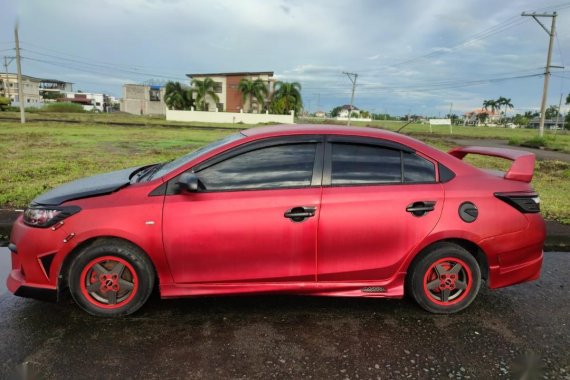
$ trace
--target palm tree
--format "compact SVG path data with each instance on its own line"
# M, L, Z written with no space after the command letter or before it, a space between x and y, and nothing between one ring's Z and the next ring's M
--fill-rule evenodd
M299 114L302 108L301 85L297 82L287 82L277 81L275 84L275 90L272 99L272 107L274 112L279 113L286 114L293 110L295 114Z
M263 105L266 98L268 94L268 90L263 80L259 79L259 78L255 80L244 78L240 80L238 86L238 90L242 93L244 105L247 98L249 98L248 107L251 114L253 111L253 98L255 97L258 103L258 111L261 111L261 106Z
M165 91L164 100L168 108L172 110L188 110L192 107L194 102L191 89L183 85L179 82L168 81L165 87Z
M196 102L198 110L203 111L206 103L207 97L210 97L214 102L219 103L219 96L215 93L214 89L215 83L213 79L209 78L205 78L204 80L200 80L196 79L192 80L192 90L196 95Z
M497 101L490 99L492 100L484 100L483 103L483 107L486 111L487 110L490 108L492 109L490 110L494 113L498 106Z
M513 109L513 105L510 98L506 98L502 96L496 100L496 101L499 111L500 111L502 106L504 106L505 107L504 116L506 116L506 113L509 108Z

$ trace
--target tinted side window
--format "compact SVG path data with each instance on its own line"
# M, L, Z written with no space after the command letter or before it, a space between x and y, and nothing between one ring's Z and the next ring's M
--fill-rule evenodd
M411 153L403 153L404 165L404 183L418 183L435 182L435 167L433 163L415 154Z
M269 147L247 152L216 164L196 173L206 190L258 189L297 187L310 186L313 172L316 144L294 144Z
M401 183L401 155L400 151L375 146L352 144L337 143L332 145L332 156L331 181L332 185L374 184L377 183Z

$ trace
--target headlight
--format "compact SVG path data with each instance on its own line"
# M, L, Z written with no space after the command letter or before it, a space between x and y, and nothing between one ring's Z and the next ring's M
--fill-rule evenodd
M81 208L77 206L47 207L30 207L25 210L24 215L24 223L30 226L45 228L49 227L65 219L66 218L79 212Z

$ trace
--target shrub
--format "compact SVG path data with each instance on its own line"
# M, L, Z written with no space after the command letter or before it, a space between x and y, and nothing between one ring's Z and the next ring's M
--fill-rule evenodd
M58 102L56 103L49 103L45 105L41 108L41 112L50 112L71 113L84 113L85 111L82 106L82 105L74 103L66 102Z
M6 97L0 96L0 111L4 111L8 109L6 108L9 108L11 103L10 99Z

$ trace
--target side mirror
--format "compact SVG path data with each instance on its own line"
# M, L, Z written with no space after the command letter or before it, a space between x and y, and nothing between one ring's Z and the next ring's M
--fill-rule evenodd
M193 173L191 172L186 172L179 176L179 177L176 183L178 186L180 190L190 192L197 192L199 188L199 180L197 176Z

